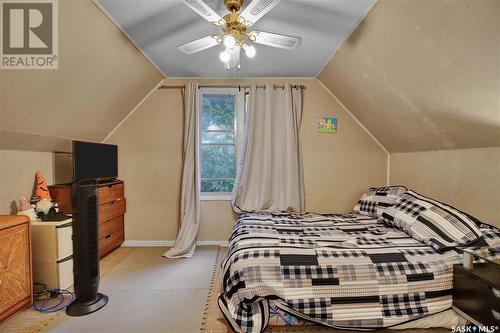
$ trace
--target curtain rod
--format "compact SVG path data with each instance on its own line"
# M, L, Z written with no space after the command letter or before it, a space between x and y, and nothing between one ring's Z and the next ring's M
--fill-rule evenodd
M178 85L180 86L171 85L173 86L163 85L158 88L159 89L184 89L185 87L186 86L182 86Z
M252 86L248 85L202 85L204 86L199 86L199 88L239 88L237 89L245 88L249 88ZM163 85L158 88L159 89L184 89L185 87L186 86L180 85ZM303 85L291 85L292 88L306 89L307 88ZM274 85L272 86L276 89L277 88L284 89L285 85ZM267 86L256 86L256 88L264 88Z

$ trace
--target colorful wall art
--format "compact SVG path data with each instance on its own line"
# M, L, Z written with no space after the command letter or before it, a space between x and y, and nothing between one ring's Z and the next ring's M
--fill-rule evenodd
M317 131L321 133L336 133L337 131L337 119L335 118L320 117L318 120L317 127Z

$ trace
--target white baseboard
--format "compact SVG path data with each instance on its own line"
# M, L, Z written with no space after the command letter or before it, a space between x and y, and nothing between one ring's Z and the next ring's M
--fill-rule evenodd
M125 240L123 244L121 245L124 247L156 247L173 246L175 242L176 241L157 240Z
M125 247L166 247L174 245L175 241L171 240L125 240L122 246ZM196 245L201 246L213 245L224 246L228 246L228 241L196 241Z
M196 241L196 244L199 246L206 246L213 245L224 246L228 246L229 244L229 242L227 241Z

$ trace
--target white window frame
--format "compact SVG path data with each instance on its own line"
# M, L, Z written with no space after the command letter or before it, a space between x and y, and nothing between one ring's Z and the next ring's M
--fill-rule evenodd
M243 138L244 124L245 114L244 116L245 108L245 93L239 94L239 88L214 88L208 87L206 88L200 88L200 99L199 103L200 107L200 115L199 119L200 123L199 130L200 131L198 145L199 145L200 157L199 163L201 163L201 137L202 125L201 127L203 109L202 108L203 95L235 95L235 107L234 111L235 115L235 173L237 173L240 157ZM232 192L200 192L200 201L230 201L232 198ZM201 171L201 165L198 165L198 169ZM200 173L200 184L201 182L201 172Z

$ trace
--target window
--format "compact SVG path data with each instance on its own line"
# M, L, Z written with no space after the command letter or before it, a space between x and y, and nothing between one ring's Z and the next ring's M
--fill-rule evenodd
M219 90L211 89L202 89L201 114L200 153L201 189L202 200L208 200L212 199L219 200L228 200L233 189L235 180L238 156L238 148L239 144L238 135L242 131L237 127L240 125L239 106L243 104L238 101L238 95L236 90L230 89Z

